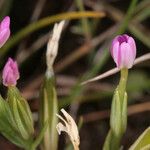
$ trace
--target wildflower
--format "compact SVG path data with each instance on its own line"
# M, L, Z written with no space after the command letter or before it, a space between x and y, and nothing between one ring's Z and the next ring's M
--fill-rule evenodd
M73 145L75 150L79 150L80 139L77 126L75 122L71 116L63 109L61 109L61 111L63 114L65 118L65 119L61 117L61 116L57 114L58 117L62 120L64 124L63 124L59 122L56 127L59 134L61 134L61 131L63 131L67 133L68 133L68 134Z
M132 67L136 56L136 46L135 42L133 38L125 34L123 35L119 35L115 37L112 43L110 51L113 58L116 64L119 69L125 68L129 68L128 69Z
M7 16L1 21L0 26L0 48L3 46L8 39L10 35L10 26L9 28L10 24L10 18Z
M9 58L7 62L4 67L2 75L3 83L5 86L15 86L17 83L18 78L19 80L19 75L18 66L16 62L17 61L12 60L14 59Z

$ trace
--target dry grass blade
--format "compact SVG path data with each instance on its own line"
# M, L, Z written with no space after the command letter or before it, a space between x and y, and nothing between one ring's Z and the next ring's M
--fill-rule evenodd
M87 83L95 81L100 80L107 77L112 75L120 71L119 70L118 68L114 68L104 73L93 78L88 80L81 83L81 85L87 84ZM148 54L143 55L140 57L139 57L135 60L134 65L135 65L147 60L150 60L150 53L146 53Z
M102 111L94 112L84 115L83 114L83 119L84 123L92 122L95 121L108 118L110 116L109 113L110 115L110 110L104 110ZM143 102L145 103L137 104L133 105L128 107L128 114L129 116L132 115L139 113L146 112L146 111L150 111L150 102Z

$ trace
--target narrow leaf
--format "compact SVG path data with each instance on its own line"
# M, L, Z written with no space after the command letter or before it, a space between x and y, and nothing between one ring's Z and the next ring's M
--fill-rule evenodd
M148 127L142 134L129 149L130 150L149 150L150 148L150 127Z

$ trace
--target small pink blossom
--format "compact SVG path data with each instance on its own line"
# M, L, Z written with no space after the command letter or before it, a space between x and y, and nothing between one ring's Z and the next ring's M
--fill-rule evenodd
M2 75L3 83L3 85L8 86L15 86L17 83L18 78L19 80L19 75L18 66L16 62L17 61L12 60L14 59L9 58L7 62L4 67Z
M112 42L112 44L110 50L112 56L116 64L119 69L125 68L129 68L128 69L132 67L136 56L136 46L135 42L133 38L125 34L124 35L120 35L116 36Z
M9 16L6 16L0 23L0 48L3 46L8 39L10 35L10 20Z

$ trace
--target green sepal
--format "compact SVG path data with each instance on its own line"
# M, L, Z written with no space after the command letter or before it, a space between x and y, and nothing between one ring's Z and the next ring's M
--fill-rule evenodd
M14 121L12 117L12 113L11 115L10 110L8 103L0 96L0 130L1 134L5 137L10 141L16 145L23 148L25 143L24 141L20 136L18 132L15 127L16 127Z
M127 126L127 93L125 92L124 96L124 100L122 101L122 105L121 108L122 106L121 111L121 131L123 134L126 130Z
M106 138L105 141L103 148L103 150L118 150L119 149L120 137L116 137L112 131L111 129L110 129Z
M43 142L41 147L45 150L50 149L57 150L58 138L57 129L56 131L56 126L58 122L56 115L58 112L58 107L57 96L55 86L55 79L53 75L50 77L46 75L44 80L43 87L42 85L40 96L41 96L40 100L40 125L42 129L46 120L47 121L48 119L48 127L44 135Z
M111 142L111 137L112 139L111 133L112 135L111 131L111 129L108 133L103 146L103 150L110 150Z
M150 148L150 127L148 127L140 136L135 142L129 149L130 150L149 150Z
M120 101L119 92L117 88L114 93L114 94L111 107L110 121L110 125L113 132L116 136L121 136L119 135L123 132L121 130L122 126L121 128L122 123L122 119L121 118L122 114L121 109L121 105Z
M31 139L32 134L33 136L34 131L32 115L31 111L27 102L26 101L21 95L19 91L16 87L13 86L8 88L7 101L9 105L10 109L11 112L17 128L22 137L26 140Z
M11 126L11 125L7 126L6 125L7 130L4 130L0 131L2 135L6 138L11 142L19 147L24 148L25 148L28 143L28 142L24 140L24 139L19 136L18 132L14 130Z
M114 93L113 99L112 102L111 110L110 121L110 125L112 130L117 137L122 135L125 132L127 124L127 94L125 91L124 98L122 101L120 98L119 91L117 88Z

